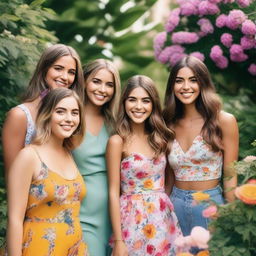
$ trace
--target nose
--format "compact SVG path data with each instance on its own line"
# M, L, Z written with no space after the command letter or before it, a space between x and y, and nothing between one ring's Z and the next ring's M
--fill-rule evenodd
M139 100L138 100L136 105L136 109L141 109L142 107L142 102Z
M103 83L102 83L99 88L100 93L101 92L105 92L106 90L106 85Z
M68 79L68 75L67 71L63 71L61 75L61 77L63 80L67 80Z
M187 81L186 79L183 84L183 89L187 90L188 89L190 88L189 83L188 79Z
M72 114L67 112L65 116L65 121L67 122L71 122L72 118Z

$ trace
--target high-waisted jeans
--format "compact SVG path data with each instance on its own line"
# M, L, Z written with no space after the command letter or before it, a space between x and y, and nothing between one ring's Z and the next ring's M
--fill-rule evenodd
M174 206L174 210L177 216L183 235L186 236L190 235L192 228L196 226L201 226L207 229L209 221L209 219L202 216L202 212L208 205L207 203L203 203L195 204L193 198L192 194L199 191L191 190L183 190L178 188L174 186L170 198ZM210 199L214 201L218 204L224 204L224 199L222 195L222 189L219 185L214 188L210 189L201 191L210 195Z

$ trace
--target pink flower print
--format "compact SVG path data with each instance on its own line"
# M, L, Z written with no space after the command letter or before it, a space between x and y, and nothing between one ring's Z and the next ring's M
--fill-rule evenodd
M129 180L128 183L132 188L133 186L134 188L135 184L134 180Z
M160 210L163 211L164 211L166 207L166 203L161 197L160 199L160 203L159 201L160 205Z
M152 255L152 253L153 255L156 249L153 245L149 244L148 244L146 249L148 254Z
M55 198L58 199L56 200L61 202L65 200L68 194L69 190L68 186L66 185L60 185L62 186L56 185L55 188Z
M122 236L124 239L125 241L130 235L130 234L128 230L123 230L122 232Z
M141 155L136 154L134 154L134 161L140 161L144 159L140 156Z
M125 170L129 169L131 165L130 161L124 161L123 163L122 161L121 168Z
M170 233L173 234L176 232L176 226L172 223L170 227Z
M143 171L138 171L140 172L137 172L135 176L139 179L142 179L148 176L148 173L147 173Z
M168 251L169 253L170 246L171 246L168 240L166 238L162 243L161 245L162 253L164 253L165 256Z
M135 241L133 245L134 250L139 250L142 246L144 243L143 244L143 240L140 239L140 240Z

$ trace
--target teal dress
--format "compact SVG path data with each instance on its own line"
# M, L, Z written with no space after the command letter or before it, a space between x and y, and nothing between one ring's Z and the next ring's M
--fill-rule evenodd
M81 205L80 218L85 242L87 243L90 256L103 256L110 255L111 251L109 244L109 238L111 234L111 228L108 204L108 189L107 174L105 156L106 147L109 136L109 134L104 124L102 128L97 136L95 136L86 131L86 135L84 140L81 145L72 152L75 161L85 182L87 190L87 194Z

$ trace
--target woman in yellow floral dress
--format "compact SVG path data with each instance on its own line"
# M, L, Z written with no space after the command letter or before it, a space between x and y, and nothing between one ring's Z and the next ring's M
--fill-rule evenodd
M60 88L51 91L42 101L37 118L37 134L31 145L21 150L10 168L10 175L8 181L8 220L7 243L8 256L35 256L60 256L87 255L87 248L83 241L79 218L80 203L85 194L85 186L82 178L71 156L70 151L77 144L82 140L84 133L84 122L81 118L82 112L82 105L80 100L75 92L65 88Z

